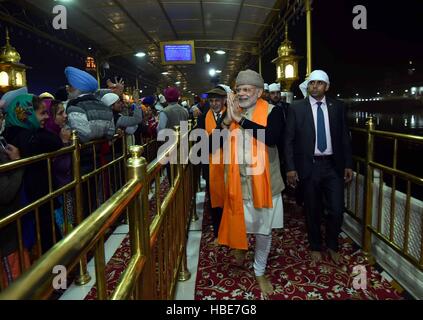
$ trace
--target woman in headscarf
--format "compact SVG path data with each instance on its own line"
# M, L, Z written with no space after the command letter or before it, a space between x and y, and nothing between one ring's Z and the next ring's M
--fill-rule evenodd
M46 106L49 117L45 125L46 130L60 137L64 146L71 145L71 131L67 123L67 115L63 104L60 100L44 99L44 103ZM71 154L64 154L53 159L53 177L54 189L59 189L72 181L72 161ZM60 228L62 236L64 236L66 232L64 215L66 215L67 225L67 230L71 230L74 224L73 200L73 196L72 192L68 192L58 198L60 205L55 211L56 222Z
M22 158L31 157L39 154L53 152L63 147L63 142L58 136L44 129L44 127L49 117L45 103L38 97L30 94L18 95L11 103L6 110L6 127L4 136L8 142L18 148ZM21 207L25 206L39 199L49 193L47 161L39 161L26 167L21 188L22 193L21 200L22 200ZM41 234L41 251L43 253L53 246L53 240L52 223L50 213L50 202L39 207L39 211ZM24 230L24 240L26 248L31 249L35 242L35 233L34 216L31 214L26 214L23 220ZM60 239L60 233L56 232L56 239Z
M11 223L0 230L0 283L4 289L12 282L20 276L21 272L21 268L20 257L18 249L17 232L17 223ZM20 209L20 191L24 171L22 167L18 169L0 173L0 219L7 217L10 214ZM5 148L0 147L0 164L2 164L20 159L19 149L8 143ZM29 267L30 263L28 250L24 250L23 255L23 263L24 267Z

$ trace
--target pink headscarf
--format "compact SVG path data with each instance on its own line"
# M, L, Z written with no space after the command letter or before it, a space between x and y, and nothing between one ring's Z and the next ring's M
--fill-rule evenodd
M55 115L52 107L53 103L53 100L51 99L43 99L44 103L46 106L47 111L49 115L49 117L45 124L45 128L49 131L55 134L59 135L61 130L61 129L55 122Z

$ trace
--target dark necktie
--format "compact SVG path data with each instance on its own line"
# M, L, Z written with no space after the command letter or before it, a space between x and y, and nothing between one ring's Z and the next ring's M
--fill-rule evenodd
M317 102L317 107L318 105L317 112L317 147L319 151L323 153L327 148L325 125L324 114L322 108L321 109L322 102Z
M219 123L221 116L221 114L219 113L217 114L215 114L216 123Z

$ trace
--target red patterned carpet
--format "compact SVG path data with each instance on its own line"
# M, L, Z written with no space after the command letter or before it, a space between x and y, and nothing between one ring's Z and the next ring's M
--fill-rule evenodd
M275 287L275 293L269 297L275 300L363 300L386 299L404 299L389 283L383 279L377 270L366 263L361 251L357 250L350 239L342 239L341 250L343 255L349 262L349 266L337 267L326 254L322 262L313 266L309 256L308 245L305 229L305 222L302 212L292 203L286 200L284 204L285 212L285 229L273 232L272 247L268 261L267 275ZM254 237L249 237L250 248L243 266L237 266L227 247L212 247L213 234L209 221L207 206L205 204L205 211L195 292L195 300L252 300L261 299L261 294L253 274L253 262L254 252L252 248L254 243ZM367 290L354 290L352 270L355 265L364 265L367 272Z

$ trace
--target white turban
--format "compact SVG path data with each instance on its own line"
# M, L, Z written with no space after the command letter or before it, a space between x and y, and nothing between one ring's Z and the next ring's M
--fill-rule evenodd
M159 96L159 102L162 104L166 103L166 101L165 97L161 94L159 94L158 98Z
M309 78L299 85L299 87L305 98L306 96L307 98L307 90L309 82L314 81L322 81L328 84L329 85L330 83L329 78L326 72L321 70L315 70L310 74Z
M120 99L118 95L114 93L106 93L101 99L102 102L108 107L112 106L115 103Z
M264 83L264 89L265 91L269 91L269 85L266 83Z
M280 85L276 83L271 83L273 84L269 85L269 92L280 92Z

